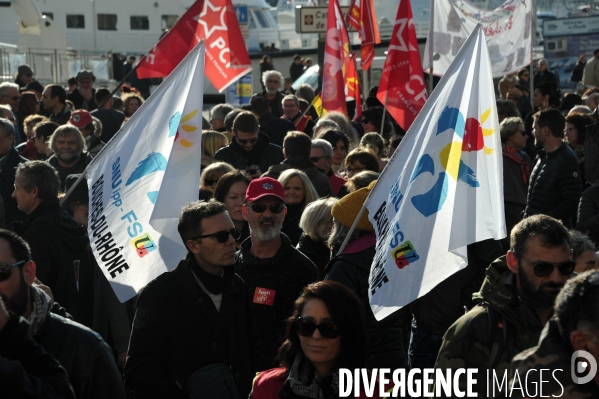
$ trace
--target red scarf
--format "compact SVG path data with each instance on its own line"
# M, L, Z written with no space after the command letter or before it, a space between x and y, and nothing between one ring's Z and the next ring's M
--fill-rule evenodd
M507 144L502 150L503 155L520 165L523 181L525 185L528 185L529 178L531 173L530 166L524 157L523 152L515 149Z

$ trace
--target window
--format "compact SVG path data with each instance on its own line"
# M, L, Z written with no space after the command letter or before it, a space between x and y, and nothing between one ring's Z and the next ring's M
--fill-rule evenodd
M68 15L67 13L66 18L66 26L67 28L76 29L84 29L85 27L85 20L84 15Z
M262 11L258 11L256 10L254 11L259 24L260 24L261 28L267 29L265 28L270 28L270 26L266 18L262 13Z
M52 20L54 20L54 17L53 12L42 12L42 16L44 16Z
M162 31L167 30L172 28L172 27L177 21L179 17L176 15L162 15L161 18L161 29Z
M131 24L131 30L149 30L149 20L147 16L131 16L130 20Z
M113 30L113 31L117 30L117 15L115 14L97 14L97 22L98 30Z

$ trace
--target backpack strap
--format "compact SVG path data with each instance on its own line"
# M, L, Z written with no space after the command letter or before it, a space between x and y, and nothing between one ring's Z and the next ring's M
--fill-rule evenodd
M489 334L487 346L490 351L488 366L489 369L495 369L499 362L500 355L504 353L507 333L507 324L504 316L502 315L490 305L486 303L482 305L487 311L489 322Z

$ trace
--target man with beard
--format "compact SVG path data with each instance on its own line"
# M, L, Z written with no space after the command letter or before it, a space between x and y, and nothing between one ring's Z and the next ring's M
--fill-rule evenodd
M274 70L266 71L262 74L262 80L265 90L255 96L261 96L267 99L272 115L278 118L284 115L283 111L282 102L284 95L279 91L283 81L283 76L280 72Z
M242 213L250 228L250 237L243 242L236 256L236 270L246 283L258 332L256 345L261 350L255 362L259 370L265 370L278 366L275 359L286 332L286 320L292 313L295 301L301 293L304 287L319 280L319 272L316 266L304 255L291 245L288 237L280 231L286 214L286 203L284 199L284 190L280 182L272 178L266 177L252 180L246 191L245 203L242 208Z
M520 221L511 231L509 251L490 265L486 272L486 278L479 292L472 297L480 303L456 321L446 332L435 366L439 369L450 369L473 368L478 369L478 383L474 387L481 397L486 397L486 369L492 369L501 381L513 357L524 350L537 345L541 331L551 316L555 298L574 270L575 262L572 258L570 237L566 228L556 219L543 215L536 215ZM460 380L460 388L466 388L466 377Z
M111 350L98 334L80 324L51 312L52 309L59 308L42 290L33 285L36 275L36 263L32 260L31 251L27 242L13 232L0 230L0 295L9 311L28 320L30 325L29 333L45 350L56 358L65 370L77 398L125 398L125 390Z
M574 152L563 139L566 125L564 116L558 110L552 109L547 109L534 114L534 126L533 133L537 148L543 148L538 153L538 159L530 176L528 190L527 202L523 217L539 214L547 215L560 220L568 227L572 227L572 221L575 220L582 191L578 158Z
M83 173L89 163L91 162L92 158L85 150L85 140L82 134L78 128L72 125L63 125L58 128L51 137L49 145L54 154L48 159L48 163L54 167L57 171L60 179L60 191L64 191L67 176L71 174L78 174Z

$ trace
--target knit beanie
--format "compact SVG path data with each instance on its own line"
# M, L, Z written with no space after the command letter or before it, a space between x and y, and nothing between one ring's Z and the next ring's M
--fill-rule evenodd
M365 201L376 182L376 179L367 187L358 190L345 196L335 203L332 209L332 216L343 225L349 228L351 227L363 206ZM371 232L375 231L373 226L368 219L368 210L365 210L355 229L357 230Z

